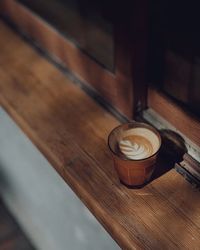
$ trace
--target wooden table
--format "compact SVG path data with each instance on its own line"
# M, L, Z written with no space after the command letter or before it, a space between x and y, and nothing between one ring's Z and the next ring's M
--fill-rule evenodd
M167 172L141 189L129 189L120 183L113 167L112 160L107 147L107 137L112 128L119 124L117 120L88 96L53 65L40 55L17 35L0 21L0 103L46 157L55 169L63 178L123 249L200 249L200 198L199 191L191 186L187 181L173 169Z

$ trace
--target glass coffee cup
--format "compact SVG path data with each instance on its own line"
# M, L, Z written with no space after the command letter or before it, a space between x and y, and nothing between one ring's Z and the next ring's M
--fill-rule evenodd
M114 163L115 168L122 183L129 186L141 186L148 182L155 168L155 164L157 157L161 144L161 138L159 133L156 129L149 125L144 123L136 122L129 122L121 125L113 129L109 135L108 140L108 145L112 155Z

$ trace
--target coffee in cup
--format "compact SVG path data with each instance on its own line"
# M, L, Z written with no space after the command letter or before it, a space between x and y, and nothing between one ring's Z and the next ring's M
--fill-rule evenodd
M155 163L157 156L158 151L161 145L161 139L158 131L151 126L144 123L134 122L123 124L113 130L110 134L108 140L108 144L112 154L114 162L114 165L117 171L119 177L122 182L128 185L134 186L141 185L148 181L152 174L155 167Z

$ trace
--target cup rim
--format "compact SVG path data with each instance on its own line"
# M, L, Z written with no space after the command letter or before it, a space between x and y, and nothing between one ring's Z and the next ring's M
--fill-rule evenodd
M108 144L109 149L111 152L113 154L118 158L122 160L135 162L136 161L141 161L146 160L156 155L159 151L161 147L162 141L160 134L158 130L152 126L148 124L143 122L131 121L129 122L123 123L112 129L108 136L107 144ZM140 159L131 159L124 157L124 158L119 156L116 152L113 151L110 145L110 137L113 133L113 132L121 127L125 126L123 125L129 125L127 124L132 124L141 125L149 129L155 133L158 137L159 141L159 146L157 150L151 155L147 157Z

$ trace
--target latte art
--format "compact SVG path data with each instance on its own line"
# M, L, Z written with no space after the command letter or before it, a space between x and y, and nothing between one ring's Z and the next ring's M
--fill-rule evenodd
M119 148L121 152L122 153L128 158L133 160L137 160L146 158L152 155L153 151L153 148L149 140L142 136L136 135L132 135L134 136L128 136L122 139L119 143Z
M131 186L137 187L142 186L149 181L155 168L156 164L157 157L161 146L161 138L158 131L151 126L143 123L132 121L134 122L125 123L120 125L112 130L108 138L108 145L112 155L114 166L121 182L126 185Z

